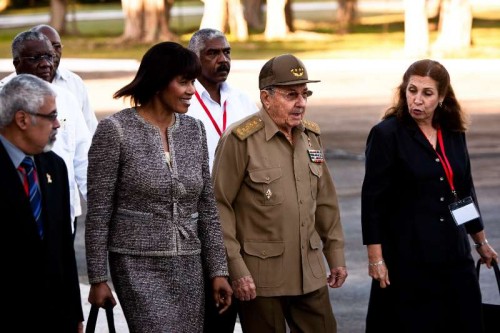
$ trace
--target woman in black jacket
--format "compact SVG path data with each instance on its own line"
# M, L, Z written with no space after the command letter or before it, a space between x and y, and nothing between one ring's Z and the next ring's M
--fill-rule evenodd
M372 128L367 141L366 154L366 171L362 191L362 217L363 243L367 245L369 274L373 278L366 327L366 332L481 332L481 296L467 233L471 235L479 255L489 268L492 260L498 260L498 255L488 244L477 205L465 135L466 126L464 116L451 86L448 72L440 63L430 60L421 60L412 64L405 73L397 93L395 105L388 109L381 122Z

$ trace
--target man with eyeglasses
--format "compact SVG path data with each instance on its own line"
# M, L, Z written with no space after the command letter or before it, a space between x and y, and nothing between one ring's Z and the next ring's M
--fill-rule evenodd
M3 325L17 328L12 331L35 332L83 333L83 315L75 255L70 224L69 186L66 166L64 161L54 153L50 151L60 124L58 120L55 100L56 94L47 83L33 75L21 74L9 81L0 91L0 196L1 228L5 239L2 243L1 260L4 274L13 276L6 285L5 298L8 304L2 311Z
M238 301L238 315L244 332L257 333L285 332L287 324L292 332L336 332L336 323L330 302L327 284L332 288L342 287L347 275L344 254L344 239L335 187L326 164L318 125L304 118L308 99L312 94L306 84L320 81L310 80L303 62L289 53L272 58L264 64L259 75L259 85L262 108L259 112L234 124L224 133L217 147L213 173L214 191L218 205L228 259L228 266L234 294ZM324 258L330 269L326 271Z
M91 134L87 126L78 102L73 93L57 85L51 84L51 88L57 93L56 102L60 127L53 150L57 154L64 159L66 163L70 188L71 218L73 222L72 229L76 231L76 217L82 214L79 191L85 200L87 191L87 167L88 163L87 156L91 141ZM14 39L12 45L13 64L17 75L22 74L32 74L48 82L52 80L53 76L55 52L49 40L44 34L33 31L20 32ZM2 80L4 84L9 81L9 77Z
M87 89L81 77L66 68L59 66L62 55L62 51L63 47L59 33L54 28L49 25L41 24L33 27L29 30L44 34L50 41L54 50L53 59L53 69L52 76L49 81L55 85L65 88L74 94L79 104L89 131L93 134L95 131L98 122L94 112L90 104ZM0 87L3 81L6 82L16 75L15 71L0 82Z
M95 132L98 122L94 112L90 104L87 89L81 77L66 68L59 66L62 55L62 51L63 47L59 33L54 28L49 25L41 24L30 29L30 30L42 33L50 40L55 52L53 77L50 82L58 86L65 88L73 93L81 106L81 110L85 119L87 126L92 134Z

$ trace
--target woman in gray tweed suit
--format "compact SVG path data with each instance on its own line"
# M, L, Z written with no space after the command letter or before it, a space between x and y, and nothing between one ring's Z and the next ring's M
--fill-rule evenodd
M88 206L85 238L89 281L91 286L88 302L103 307L107 301L116 304L108 284L107 260L108 254L111 277L131 333L140 332L164 333L169 332L203 332L204 292L203 271L212 278L214 300L223 312L230 304L232 291L227 281L227 266L221 231L209 173L207 145L204 127L200 121L185 115L195 90L193 83L201 70L197 55L176 43L164 42L154 46L144 55L137 74L133 81L115 93L114 98L130 97L132 106L101 121L95 133L89 154L88 179Z

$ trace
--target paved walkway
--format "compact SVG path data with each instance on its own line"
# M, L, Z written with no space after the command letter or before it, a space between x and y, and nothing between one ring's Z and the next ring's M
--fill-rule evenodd
M377 122L382 112L392 100L393 89L399 84L403 72L413 60L395 56L391 58L374 60L349 59L345 60L304 60L311 78L320 79L321 83L309 85L314 92L308 107L308 118L318 122L322 128L324 144L332 153L329 165L337 187L341 209L341 214L346 236L346 256L349 272L349 276L344 287L330 291L334 311L338 320L340 333L363 333L370 281L366 274L366 253L361 241L360 224L360 191L364 168L362 157L367 132L372 125ZM455 60L442 60L449 71L456 94L472 118L471 132L469 138L475 180L482 213L485 219L489 241L496 249L500 249L500 224L498 218L500 214L500 147L500 96L497 89L500 85L500 60ZM131 80L138 66L136 61L113 61L74 59L64 59L64 66L77 70L85 77L91 68L116 69L127 70L123 75L113 78L107 76L100 80L95 72L90 79L86 79L92 103L100 118L119 110L127 104L110 98L113 93ZM249 93L258 103L257 75L265 60L239 61L234 59L230 76L230 83ZM86 271L82 235L77 235L76 249L79 265L83 300L87 298L86 283ZM494 302L498 299L491 274L482 273L483 293L489 301ZM118 324L123 321L118 307L115 311ZM82 227L78 232L83 233Z
M120 305L114 307L113 311L115 323L115 326L117 333L130 333L128 328ZM88 284L80 284L81 293L82 297L82 302L84 313L85 318L88 318L88 313L89 315L91 305L87 300L90 288ZM98 316L95 333L107 333L108 331L106 318L105 311L101 309ZM233 333L242 333L241 327L238 322ZM114 294L116 300L117 299L116 294Z
M308 103L307 118L319 123L322 130L322 139L326 149L332 153L328 161L338 192L342 219L346 237L346 256L349 273L346 283L342 288L330 291L334 311L338 321L340 333L363 333L370 282L366 272L366 252L361 242L360 221L360 190L364 171L363 156L364 145L369 128L379 120L382 112L391 102L394 88L399 84L403 72L413 60L394 54L385 59L367 60L354 59L336 60L322 60L304 59L310 77L322 81L309 86L315 92ZM500 85L500 60L473 60L447 59L442 61L449 71L455 92L467 113L471 115L472 123L468 139L479 202L486 226L489 242L500 251L500 130L500 96L498 92ZM107 60L63 59L62 65L82 74L88 87L91 103L100 119L123 108L126 104L111 97L113 93L131 80L138 66L138 62L134 60ZM232 84L247 92L258 102L257 75L265 60L239 61L234 59L229 80ZM88 282L86 274L85 251L83 238L86 207L80 219L75 243L82 293L82 301L87 312ZM483 296L490 302L498 302L498 295L492 274L482 273ZM120 307L115 307L116 323L120 333L127 333ZM11 60L0 59L0 73L10 73L13 69ZM100 316L100 326L105 333L104 312ZM109 70L119 75L110 77Z
M404 71L415 59L405 58L402 51L387 55L387 59L345 59L325 60L304 59L310 76L321 80L321 84L311 85L314 94L309 103L330 104L335 112L340 112L339 105L364 105L368 103L386 105L391 101L393 89L399 82ZM498 92L500 85L500 59L479 60L444 59L440 61L448 68L456 94L465 105L470 107L470 111L483 113L500 112L500 98ZM91 103L97 113L108 113L117 111L128 105L121 100L112 100L113 93L131 80L139 65L137 60L89 59L63 58L61 65L82 75L85 79L91 98ZM230 78L230 82L237 87L249 93L258 104L259 100L257 85L258 72L266 60L233 60ZM14 70L11 59L0 59L0 76L6 75ZM115 73L114 77L109 75L110 72Z

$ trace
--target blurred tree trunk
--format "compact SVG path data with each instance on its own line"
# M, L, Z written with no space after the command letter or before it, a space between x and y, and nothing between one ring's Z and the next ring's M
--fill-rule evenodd
M142 21L143 5L142 0L122 0L122 9L124 16L124 32L121 38L125 40L138 41L142 38L142 32L143 30L142 25Z
M240 0L228 0L228 6L229 30L231 35L235 36L238 41L244 41L248 39L248 30L247 23L244 17L243 12L243 8Z
M227 0L204 0L204 9L202 19L200 25L200 29L205 28L209 28L216 29L222 32L226 32L227 18Z
M295 31L294 22L294 17L292 7L292 0L287 0L285 6L284 10L285 12L285 19L287 27L289 32L293 32Z
M169 0L122 0L122 8L124 15L124 32L119 41L132 42L139 42L150 43L158 41L162 41L177 40L177 38L169 29L169 23L170 13L166 10L170 11L173 1Z
M284 39L287 35L289 31L286 23L285 10L285 5L287 0L267 0L267 9L265 35L265 39L268 40Z
M338 0L337 17L338 24L339 28L338 29L338 33L342 35L349 32L354 24L357 17L357 0Z
M165 18L167 23L169 23L171 18L171 10L174 4L174 0L165 0L165 14L164 12Z
M263 4L264 0L243 0L244 8L244 16L247 23L249 27L253 29L260 30L264 28L264 24L263 19L264 15ZM289 32L295 32L294 22L294 18L292 4L292 0L286 0L284 11L286 25Z
M472 41L471 37L472 23L472 10L470 0L443 0L440 13L438 36L436 41L433 47L433 51L442 54L451 54L469 49Z
M263 4L263 0L243 0L244 10L244 16L249 28L259 30L264 28L263 14L263 10L262 6Z
M66 33L66 19L68 0L51 0L50 5L50 20L49 24L55 29L62 35Z
M7 8L10 4L10 0L0 0L0 12L1 12Z
M429 39L428 22L426 10L426 0L404 0L405 10L405 20L404 24L405 36L405 44L404 48L406 56L415 57L423 57L427 55L428 49Z
M205 28L210 28L218 30L225 33L229 33L238 40L243 41L248 39L248 32L247 23L243 13L243 8L241 4L241 0L205 0L204 11L200 25L200 29Z

